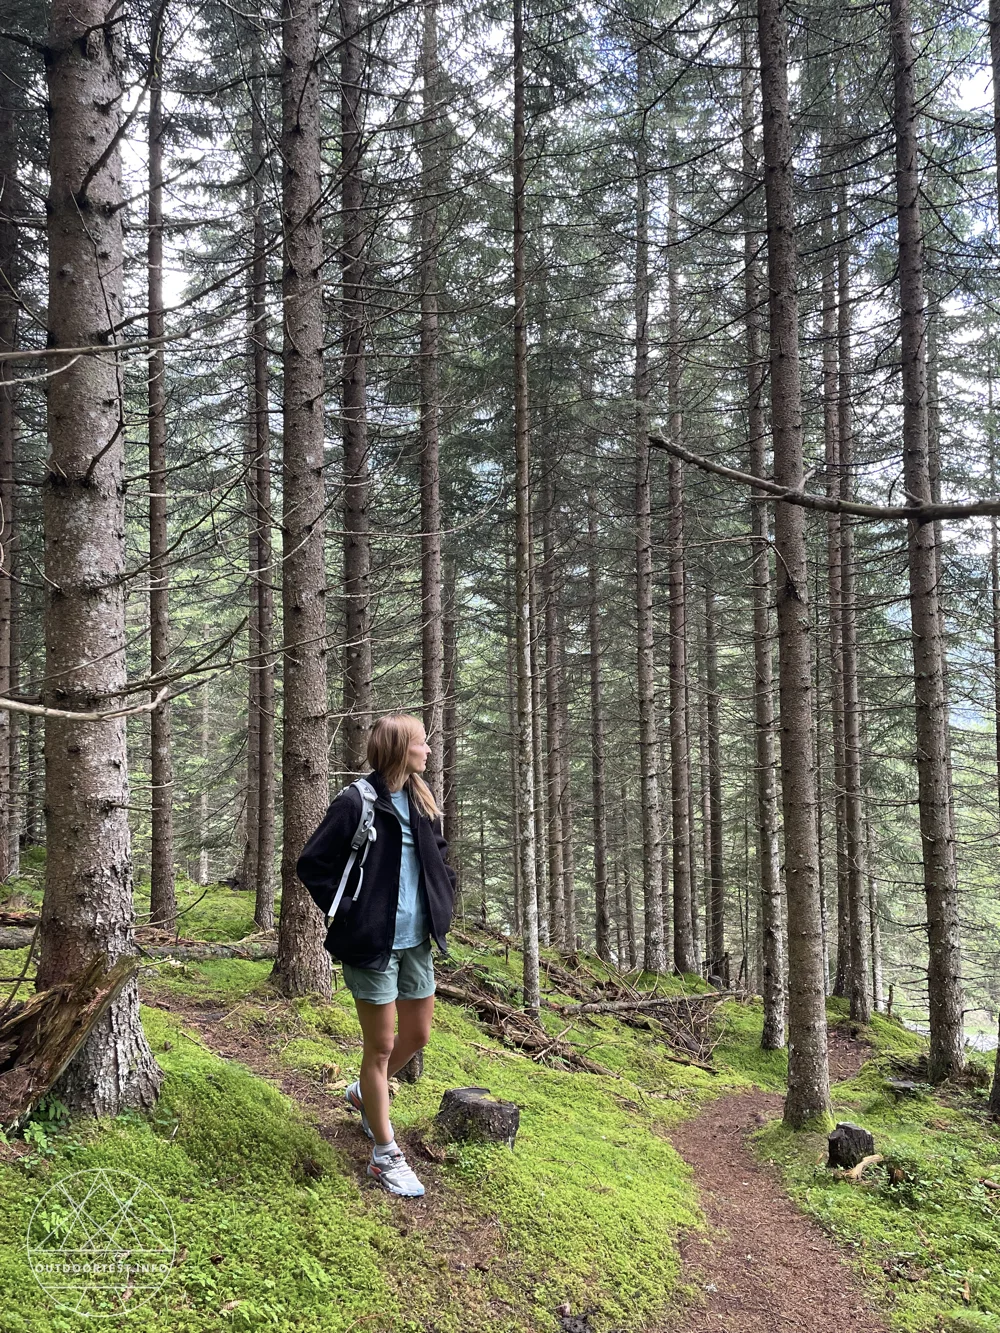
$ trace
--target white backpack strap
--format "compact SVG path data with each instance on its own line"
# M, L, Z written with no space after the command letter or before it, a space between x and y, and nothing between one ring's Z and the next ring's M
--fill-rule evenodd
M351 843L351 850L332 903L326 914L327 924L334 917L344 893L350 873L358 859L359 851L364 847L360 862L358 883L352 901L356 901L360 891L363 879L363 865L368 853L370 843L376 839L377 833L374 824L374 808L378 793L366 779L360 778L344 789L345 793L352 786L357 788L362 798L362 814Z

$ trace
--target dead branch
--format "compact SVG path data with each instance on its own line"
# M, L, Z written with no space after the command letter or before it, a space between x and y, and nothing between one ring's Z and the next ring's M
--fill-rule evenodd
M885 1157L881 1154L872 1154L865 1157L852 1168L837 1170L832 1173L834 1178L849 1180L856 1182L861 1180L862 1175L866 1168L882 1162Z
M900 506L867 504L785 487L768 479L719 464L687 450L661 436L649 434L650 445L702 470L764 493L756 498L761 500L780 501L819 511L847 514L871 520L893 520L912 521L920 525L933 520L1000 515L1000 499L953 503L916 504Z

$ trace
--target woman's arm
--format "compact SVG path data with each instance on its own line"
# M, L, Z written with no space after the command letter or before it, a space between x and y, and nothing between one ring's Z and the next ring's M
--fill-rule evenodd
M329 807L323 820L306 844L297 860L296 873L320 909L325 912L329 907L350 851L350 845L361 817L362 799L358 789L352 786L340 793Z

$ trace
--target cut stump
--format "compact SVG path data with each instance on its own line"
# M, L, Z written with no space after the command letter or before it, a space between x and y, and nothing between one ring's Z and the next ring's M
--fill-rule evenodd
M490 1089L479 1087L448 1089L444 1094L436 1120L448 1137L455 1140L475 1139L493 1142L502 1142L513 1148L519 1124L519 1109L516 1104L491 1098Z
M422 1076L424 1071L423 1050L416 1052L406 1064L398 1070L394 1076L400 1081L413 1084Z
M869 1131L851 1122L839 1122L828 1138L829 1154L827 1165L831 1168L851 1169L874 1154L874 1139Z

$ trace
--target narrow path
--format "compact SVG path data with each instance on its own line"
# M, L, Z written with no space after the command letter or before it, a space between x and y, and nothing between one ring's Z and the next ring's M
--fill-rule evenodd
M685 1238L680 1247L688 1281L704 1292L704 1304L684 1307L669 1327L671 1333L888 1333L888 1321L876 1310L835 1242L792 1205L773 1169L757 1161L746 1140L749 1134L781 1113L783 1099L777 1094L751 1092L724 1096L670 1131L671 1142L693 1169L710 1235ZM834 1079L849 1077L865 1059L866 1049L835 1031L831 1033L831 1072Z

